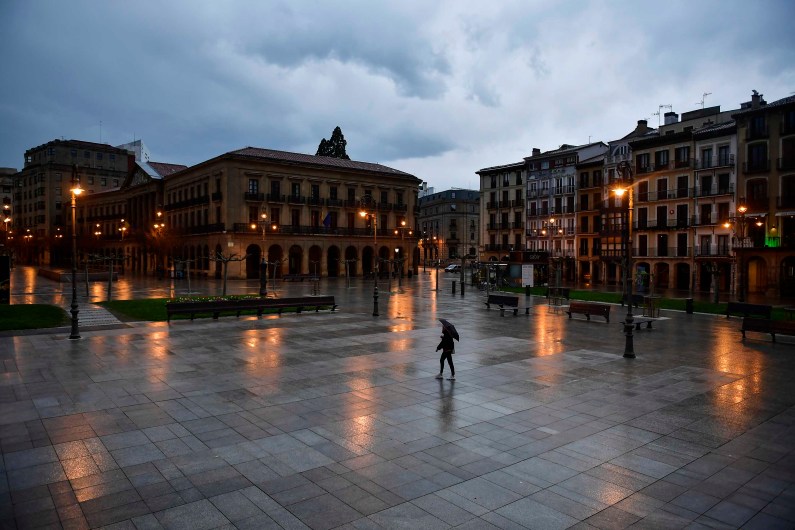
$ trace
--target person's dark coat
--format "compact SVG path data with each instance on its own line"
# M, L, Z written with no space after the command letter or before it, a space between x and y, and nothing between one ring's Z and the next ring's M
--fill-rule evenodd
M443 333L441 337L441 341L437 347L436 351L442 350L443 352L447 352L454 353L454 342L452 337L450 333L443 329Z

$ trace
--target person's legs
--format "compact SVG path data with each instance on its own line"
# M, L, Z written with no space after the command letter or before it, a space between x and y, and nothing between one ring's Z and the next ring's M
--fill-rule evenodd
M443 352L440 357L440 370L439 374L435 377L438 379L442 379L443 375L444 363L445 357L445 353Z
M450 379L454 379L455 377L455 371L452 356L452 352L447 352L445 356L446 356L449 367L450 367L451 375Z

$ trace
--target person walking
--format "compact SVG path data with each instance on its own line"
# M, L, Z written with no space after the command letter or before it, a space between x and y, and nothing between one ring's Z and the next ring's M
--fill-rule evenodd
M436 378L437 379L443 379L444 363L446 359L449 366L451 374L448 380L453 381L455 380L455 370L452 358L454 351L454 346L453 337L446 327L443 327L441 338L441 341L435 351L443 350L440 359L440 371Z

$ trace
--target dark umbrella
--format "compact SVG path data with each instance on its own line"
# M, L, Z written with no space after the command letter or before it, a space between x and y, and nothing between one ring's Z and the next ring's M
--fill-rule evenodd
M454 325L447 320L442 318L437 319L442 323L443 328L447 330L455 340L460 340L459 335Z

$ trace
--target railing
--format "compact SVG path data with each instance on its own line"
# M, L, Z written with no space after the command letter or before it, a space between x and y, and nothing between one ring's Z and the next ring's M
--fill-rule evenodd
M646 257L656 258L657 257L665 257L684 258L692 256L692 247L681 247L675 246L673 247L650 247L633 249L633 256L641 258Z
M731 167L735 165L735 155L731 154L727 155L718 155L720 156L696 160L695 169L700 170L721 167Z
M487 209L498 209L499 207L499 202L497 201L491 201L486 204Z
M734 192L734 184L720 185L714 183L707 187L693 187L692 192L694 197L704 197L709 196L733 194Z
M707 245L703 246L695 246L695 258L704 257L729 257L731 253L731 248L727 245Z
M327 206L334 207L341 207L344 205L344 201L340 199L333 199L329 198L326 202Z
M692 197L693 190L690 188L675 188L677 189L659 190L654 190L635 194L635 200L638 202L649 202L665 200L687 198Z
M743 163L743 172L746 173L762 172L769 171L770 167L770 161L768 158L767 160L751 161Z
M210 197L205 195L198 197L184 200L164 205L164 210L169 211L177 209L182 208L193 206L206 204L210 202Z
M305 196L297 195L288 195L287 200L288 204L305 204L306 202L306 198Z
M190 234L201 234L217 232L222 232L226 229L224 223L212 223L214 224L201 225L189 227L186 228L186 232Z
M406 212L408 208L409 207L405 204L394 204L393 207L395 212Z
M545 208L538 208L538 209L534 211L530 210L532 211L527 215L530 217L548 216L550 214L549 209Z
M523 207L524 205L524 200L522 199L515 199L511 201L511 206L514 207Z
M645 221L633 221L633 229L638 230L667 230L687 228L691 226L689 220L690 219L675 219L658 220L649 219Z
M270 194L270 193L266 195L266 202L284 203L285 201L285 195L279 194Z
M316 206L320 206L324 205L325 200L319 197L308 197L306 203L306 204Z
M678 169L683 168L689 168L693 165L694 161L693 159L687 158L689 159L681 160L675 160L674 163L674 167Z
M221 201L223 197L222 193L220 192L214 192L211 197L212 199L212 201Z
M514 229L524 229L524 223L522 222L514 222L511 224L511 228Z
M264 201L264 193L246 192L244 194L244 200L247 201L256 201L260 202Z

